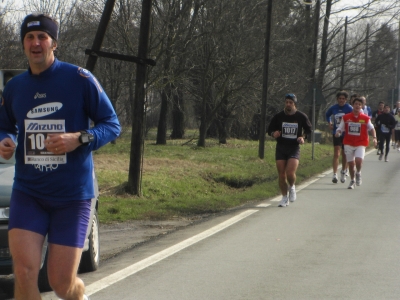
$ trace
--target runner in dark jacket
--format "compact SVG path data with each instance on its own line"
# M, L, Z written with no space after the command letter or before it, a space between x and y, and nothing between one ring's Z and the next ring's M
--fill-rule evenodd
M385 143L386 141L385 156L385 162L388 162L388 155L390 148L390 140L392 135L392 131L395 127L396 123L396 121L394 117L391 113L391 109L389 105L386 104L384 107L383 113L378 115L375 120L375 125L377 129L380 133L379 134L380 138L379 143L379 152L380 150L379 160L382 160L383 154L384 141Z

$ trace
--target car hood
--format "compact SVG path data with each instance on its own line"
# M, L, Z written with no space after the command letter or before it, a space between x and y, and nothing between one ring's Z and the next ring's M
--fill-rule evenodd
M0 164L0 207L9 206L11 193L14 178L15 166L14 164Z

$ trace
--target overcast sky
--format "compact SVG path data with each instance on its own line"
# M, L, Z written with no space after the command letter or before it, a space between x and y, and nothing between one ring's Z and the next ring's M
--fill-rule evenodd
M333 0L332 12L333 12L345 7L357 6L373 1L371 0ZM24 0L0 0L0 7L4 6L6 3L13 4L14 8L21 12L21 18L24 16L25 12L23 4ZM348 16L350 18L358 13L355 10L353 11L347 11L340 14L340 17L344 17ZM381 2L385 2L398 1L400 0L381 0ZM312 0L315 4L316 0ZM14 15L13 18L16 22ZM280 0L276 0L274 1L278 1ZM323 13L323 11L320 12ZM40 0L35 0L38 1Z

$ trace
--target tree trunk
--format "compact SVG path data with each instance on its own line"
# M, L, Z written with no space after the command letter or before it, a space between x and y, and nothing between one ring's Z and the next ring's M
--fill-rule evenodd
M226 144L228 136L226 126L227 128L226 122L227 120L223 118L221 119L217 119L218 132L219 142L221 144Z
M169 89L169 85L167 85L163 90L161 94L161 103L160 114L159 118L157 134L156 143L158 145L165 145L166 143L167 122L168 108L168 100L170 93Z
M207 121L208 123L207 116L207 101L208 97L204 95L202 101L201 119L200 124L199 133L199 137L197 146L200 147L205 147L205 142L208 126Z
M178 88L176 95L175 93L173 97L172 118L172 128L171 139L182 139L184 135L185 131L185 113L184 115L185 110L184 101L182 93Z
M201 118L201 121L199 131L199 137L197 146L200 147L205 147L205 143L207 128L207 126L205 118L206 118L204 114L203 114Z

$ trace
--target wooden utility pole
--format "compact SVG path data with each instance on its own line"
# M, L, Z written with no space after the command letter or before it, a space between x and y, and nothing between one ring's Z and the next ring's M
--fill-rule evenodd
M127 192L141 197L141 182L144 136L145 97L145 86L147 75L147 65L143 63L139 63L137 66L135 94L133 106L132 117L133 122L132 127L130 160L128 182L126 189ZM152 4L152 0L142 0L142 8L140 28L139 38L138 53L139 58L145 59L147 58L149 39Z
M398 51L397 68L397 76L396 87L394 88L397 88L397 101L400 101L400 20L399 22L399 28L398 45Z
M267 105L268 83L269 57L270 47L270 41L272 18L272 0L268 0L267 7L267 12L266 33L264 55L263 78L262 100L261 113L260 125L259 140L259 158L262 159L264 158L265 144L266 122L266 109Z
M107 27L113 11L114 3L115 5L115 0L107 0L100 21L93 44L91 49L95 51L96 51L100 50L105 34ZM93 73L97 60L97 56L91 55L89 55L86 65L86 69Z
M317 0L316 2L314 23L315 21L314 28L313 48L313 56L312 65L311 76L311 80L313 83L317 81L315 79L316 67L318 48L318 42L319 28L320 10L321 4L320 0Z
M316 69L317 59L318 47L319 25L321 2L320 0L317 0L316 3L314 11L314 32L312 44L313 44L312 55L311 71L309 80L310 84L313 88L313 90L316 85ZM308 107L308 111L307 114L310 119L314 116L314 108L313 97L310 97L309 101L306 103ZM313 128L314 132L315 128ZM308 91L311 92L311 90Z
M343 45L342 62L341 70L340 85L340 90L343 90L344 88L344 73L346 57L346 53L347 35L347 31L348 19L346 15L345 24L344 38Z
M365 52L364 71L364 88L363 86L364 91L364 95L368 96L367 95L368 79L368 68L369 44L369 28L370 30L369 24L367 24L366 37L366 45Z
M319 71L317 79L317 86L322 89L325 73L327 65L328 42L328 38L329 22L332 4L332 0L327 0L326 3L326 10L325 15L323 19L324 20L324 24L322 33L321 50L319 66Z

